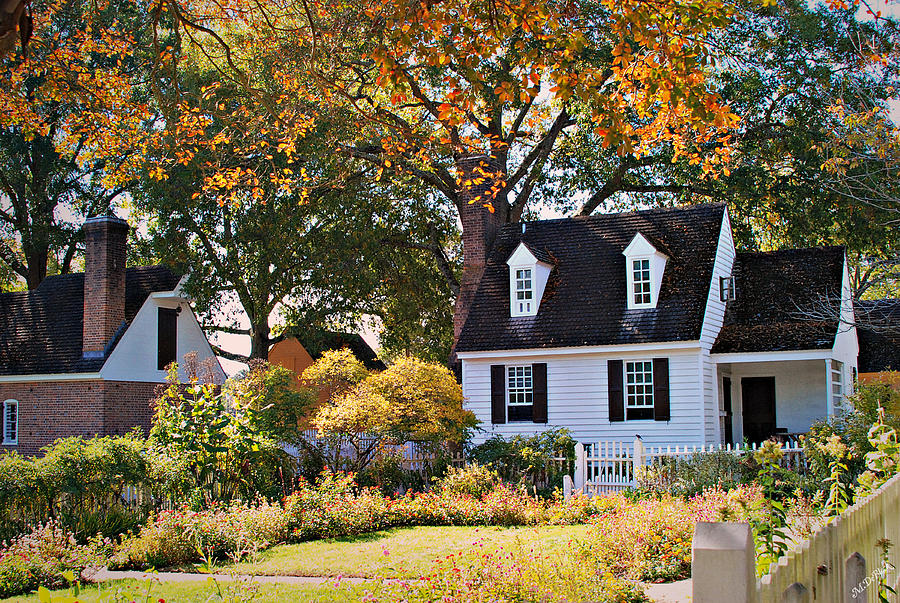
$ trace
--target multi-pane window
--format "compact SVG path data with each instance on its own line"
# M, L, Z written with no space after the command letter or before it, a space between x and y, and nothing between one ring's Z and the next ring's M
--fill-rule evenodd
M734 300L735 298L734 281L734 277L728 276L730 277L720 277L720 300L724 302Z
M832 404L835 413L839 413L842 409L844 398L844 387L843 362L831 360L831 384Z
M653 365L652 361L625 362L626 392L626 407L639 409L652 408L654 404L653 383Z
M18 402L15 400L6 400L3 404L3 444L17 444L18 430Z
M533 385L533 373L531 364L523 366L507 366L507 381L508 421L532 421L534 396Z
M647 305L651 303L650 259L636 259L632 261L632 275L633 301L635 305Z
M508 369L508 385L507 392L509 405L529 405L533 403L533 391L532 366L510 366Z
M534 302L532 270L529 268L515 269L515 303L519 313L530 313Z

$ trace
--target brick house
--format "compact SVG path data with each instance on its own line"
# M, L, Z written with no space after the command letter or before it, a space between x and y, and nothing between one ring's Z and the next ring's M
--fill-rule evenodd
M0 294L0 398L2 405L2 449L35 455L40 448L61 437L123 434L137 425L148 430L152 416L152 402L166 377L166 366L192 352L202 361L207 360L219 382L225 376L181 288L183 279L165 266L125 268L128 223L114 216L101 216L85 221L85 273L49 276L33 291ZM181 381L187 380L182 368Z

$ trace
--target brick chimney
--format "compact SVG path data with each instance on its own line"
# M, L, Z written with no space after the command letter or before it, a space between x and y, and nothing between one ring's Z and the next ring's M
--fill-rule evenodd
M106 215L87 219L84 225L85 245L84 308L83 321L83 358L100 358L125 319L125 271L127 234L129 229L127 222L113 215Z
M460 181L483 180L483 182L470 187L460 186L458 208L463 229L463 272L454 312L454 348L463 327L476 291L484 270L485 264L498 231L507 221L507 204L505 199L492 200L491 188L500 177L505 177L505 171L499 163L489 157L471 157L458 160L457 165ZM493 213L484 205L490 202L494 209ZM455 352L451 359L451 363L455 362ZM468 202L476 198L474 203Z

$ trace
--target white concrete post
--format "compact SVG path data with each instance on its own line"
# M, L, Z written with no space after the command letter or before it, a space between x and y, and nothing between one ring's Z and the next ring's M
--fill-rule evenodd
M734 603L754 603L756 591L755 562L755 549L749 524L730 522L698 522L695 527L692 548L693 555L692 572L693 603L720 603L725 600Z
M782 603L808 603L810 600L810 593L808 589L801 584L795 582L785 590L782 596Z
M575 452L574 483L574 489L583 491L586 481L586 459L584 446L581 442L577 442L575 446Z
M863 556L856 551L845 560L844 587L843 599L844 603L855 603L868 600L868 590L866 562Z
M572 496L574 488L574 483L572 477L568 475L563 475L563 492L565 500L569 500Z
M646 458L645 449L643 442L640 438L635 437L633 443L632 474L631 472L632 486L637 488L638 484L637 481L640 469L645 465Z

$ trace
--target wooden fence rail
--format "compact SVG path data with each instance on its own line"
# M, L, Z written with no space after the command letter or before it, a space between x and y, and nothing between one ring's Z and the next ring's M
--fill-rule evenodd
M693 603L708 603L726 600L738 603L778 603L816 601L839 603L876 603L883 594L886 601L898 601L897 595L889 593L884 586L900 591L897 569L900 557L900 475L892 478L874 494L851 507L838 517L820 528L808 538L792 544L787 554L769 568L769 573L759 579L746 579L748 568L752 572L755 565L755 549L748 524L739 523L701 523L696 526L693 546Z

